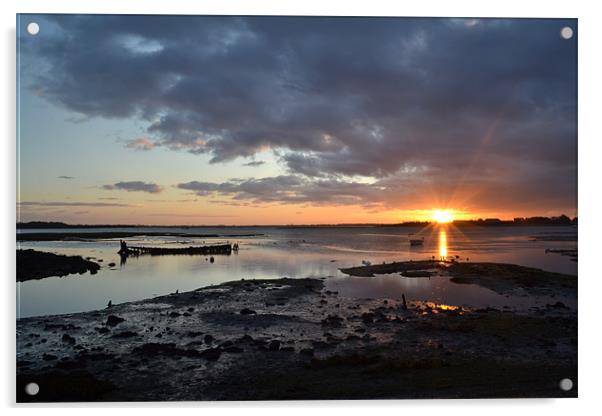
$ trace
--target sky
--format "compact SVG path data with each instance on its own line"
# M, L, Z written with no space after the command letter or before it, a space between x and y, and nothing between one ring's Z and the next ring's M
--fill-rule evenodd
M19 15L18 20L18 220L60 221L82 224L203 224L210 225L376 223L429 220L433 209L452 210L456 219L577 214L577 21L573 19L491 19L184 16L51 15ZM35 37L25 30L30 21L38 23L41 31ZM566 40L559 34L564 26L570 26L576 35Z

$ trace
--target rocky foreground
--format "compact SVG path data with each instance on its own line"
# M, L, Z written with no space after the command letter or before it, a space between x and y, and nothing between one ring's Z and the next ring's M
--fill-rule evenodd
M105 310L67 315L22 319L17 322L17 401L114 401L335 399L409 398L548 397L575 397L577 393L577 313L559 302L522 313L489 309L472 309L409 301L406 308L398 299L349 299L324 289L322 279L238 280L185 293L177 293L148 300L117 305ZM24 386L30 382L38 382L41 392L36 396L26 396ZM562 378L571 378L575 383L573 390L564 393L557 385Z

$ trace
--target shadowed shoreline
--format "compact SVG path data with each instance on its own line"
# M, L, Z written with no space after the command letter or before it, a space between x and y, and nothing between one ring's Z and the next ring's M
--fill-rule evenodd
M84 259L80 256L72 256L60 255L28 249L24 251L20 249L16 251L16 277L17 281L24 281L44 278L54 276L62 277L71 274L83 274L89 271L92 274L96 274L100 268L100 264Z
M577 276L545 271L539 269L511 264L497 263L444 261L409 261L360 266L340 269L345 274L358 277L374 277L374 275L399 273L406 277L428 277L436 273L443 273L451 277L452 282L460 284L476 284L487 288L501 294L506 294L520 288L533 295L552 294L557 295L567 294L576 296L577 286Z

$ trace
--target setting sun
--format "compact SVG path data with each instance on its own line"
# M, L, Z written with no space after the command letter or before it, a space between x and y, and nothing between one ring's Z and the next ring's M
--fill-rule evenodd
M434 210L432 214L432 218L435 222L440 223L448 223L453 221L453 215L451 211L449 210L440 210L436 209L438 210Z

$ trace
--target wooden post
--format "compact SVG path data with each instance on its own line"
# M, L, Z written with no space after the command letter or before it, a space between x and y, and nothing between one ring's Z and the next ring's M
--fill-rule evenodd
M409 309L407 307L407 305L405 295L406 294L402 294L402 308L405 310Z

